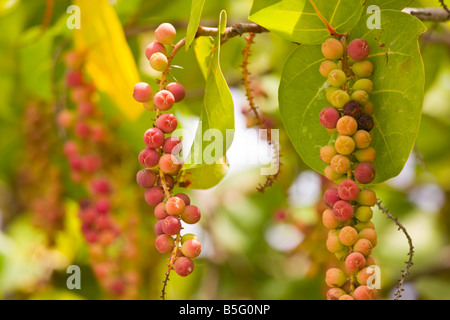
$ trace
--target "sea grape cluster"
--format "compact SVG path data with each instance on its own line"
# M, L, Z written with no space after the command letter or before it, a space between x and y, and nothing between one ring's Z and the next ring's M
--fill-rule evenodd
M133 95L136 101L144 103L147 109L149 105L153 105L156 111L155 124L144 133L143 139L145 147L140 153L138 158L139 162L144 168L138 172L136 178L138 185L145 189L144 196L146 202L153 207L154 215L157 220L154 230L156 234L155 245L157 250L163 254L171 253L169 267L174 269L179 276L187 276L194 270L193 259L201 253L201 245L197 236L190 234L181 235L182 223L195 224L200 220L201 214L199 208L192 204L188 195L181 193L171 195L172 190L177 183L177 177L183 165L180 155L182 148L182 141L178 136L172 135L178 124L176 116L172 113L166 112L173 108L174 104L185 99L185 89L180 83L172 82L167 84L163 81L159 81L160 86L159 90L155 95L149 84L141 82L135 85ZM156 41L149 44L146 49L145 53L152 68L167 75L170 69L166 46L172 45L176 35L176 30L171 24L163 23L155 31Z
M348 44L334 38L329 38L322 45L322 53L327 60L322 62L319 70L320 74L328 79L329 86L326 93L326 97L331 106L325 107L319 114L319 121L326 130L333 134L332 143L321 148L319 157L326 165L324 172L325 177L335 182L337 187L326 189L323 200L327 208L323 211L322 219L324 226L329 229L326 245L327 249L343 262L342 268L330 268L326 274L326 283L330 288L327 294L327 299L352 300L371 300L376 298L376 289L371 289L367 284L368 274L367 267L375 264L370 254L377 243L377 235L371 219L373 212L371 208L378 202L374 191L362 186L371 183L375 177L374 163L376 158L376 151L372 146L374 122L373 116L374 106L368 99L373 89L373 83L369 78L373 71L373 64L366 59L370 52L370 46L365 39L355 39Z

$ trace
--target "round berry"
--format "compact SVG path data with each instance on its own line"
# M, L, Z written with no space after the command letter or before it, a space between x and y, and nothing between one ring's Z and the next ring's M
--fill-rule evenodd
M346 293L343 289L339 288L331 288L327 291L326 298L327 296L327 300L339 300L342 296L346 295Z
M164 232L165 233L169 235L175 235L180 232L181 228L181 224L180 220L176 217L172 216L169 216L163 219L164 223L162 225L162 229ZM167 206L166 204L166 208L167 210Z
M149 128L144 134L143 138L144 142L148 148L156 149L162 146L164 142L165 138L164 134L160 129L156 128Z
M362 184L366 184L370 183L374 180L375 176L375 169L372 163L365 162L364 162L357 164L354 170L354 176L357 181Z
M342 270L338 268L331 268L327 270L325 279L327 286L332 287L340 287L344 285L347 280L346 276Z
M160 157L158 152L155 149L147 148L140 152L138 159L141 165L145 167L150 168L154 167L158 164L159 160Z
M176 128L178 123L176 118L173 114L169 113L165 113L160 116L156 121L156 126L165 133L172 133Z
M331 160L337 153L333 145L328 145L323 147L320 150L320 157L323 162L327 164L330 164Z
M364 91L368 94L371 94L373 90L373 83L371 80L367 79L359 79L354 83L352 87L353 91L363 90Z
M327 206L332 207L337 201L341 200L339 197L338 193L338 189L334 188L329 188L324 192L323 201Z
M352 135L356 132L358 128L358 124L355 118L354 118L350 116L346 115L339 119L336 125L337 132L342 135L346 135L350 136Z
M359 162L365 162L374 163L376 159L376 151L373 147L369 147L365 149L360 149L354 152L354 154L356 158Z
M174 246L174 240L170 235L164 234L160 234L155 240L155 245L158 251L163 254L171 252Z
M320 122L322 126L328 129L332 129L336 128L336 125L340 117L340 114L338 110L332 107L326 107L320 112L319 117Z
M335 148L338 153L342 155L349 155L354 151L355 147L355 143L353 139L351 137L347 136L340 136L336 139L335 144Z
M369 96L367 92L363 90L356 90L358 91L354 91L351 96L351 99L357 101L362 105L365 105L369 100Z
M175 174L181 168L182 164L182 163L181 159L176 157L171 154L164 154L159 160L159 166L161 170L165 173L170 174Z
M166 204L165 202L161 202L157 204L154 209L154 213L155 217L159 220L164 219L168 216L168 214L166 210Z
M339 197L343 200L350 201L355 201L360 192L358 184L354 181L352 180L343 180L338 187L338 193Z
M186 257L180 257L178 258L177 258L174 264L174 269L177 274L183 277L185 277L192 273L194 269L194 264L193 262L190 258Z
M200 219L201 217L201 213L198 207L197 207L193 205L187 205L184 210L181 214L181 218L185 223L189 224L193 224L197 223Z
M362 286L358 286L354 291L353 295L355 300L375 300L376 296L376 290L374 289L370 289L369 287L365 285L360 285Z
M356 61L361 61L367 58L370 52L370 47L367 41L359 38L357 39L352 40L348 46L347 51L349 57Z
M201 252L201 245L199 241L194 239L190 239L183 243L181 249L182 252L186 257L193 258L197 257Z
M372 142L372 137L369 132L368 132L364 130L358 130L353 136L354 141L355 141L356 148L360 149L364 149L369 147Z
M176 197L181 198L184 202L186 206L189 206L191 202L189 196L184 193L178 193L173 196Z
M373 190L369 189L363 189L365 190L361 190L356 200L360 205L365 206L371 207L375 205L377 203L377 199L376 194Z
M330 72L328 76L328 82L334 87L340 88L342 86L346 83L347 79L346 75L342 70L336 69L331 71Z
M159 52L165 55L167 52L165 47L162 43L155 41L153 42L152 42L146 47L145 54L148 60L150 60L151 57L154 53Z
M192 234L188 233L190 234L186 234L181 237L181 244L185 244L183 243L189 240L194 239L198 241L199 241L199 239L196 235Z
M368 131L368 132L372 130L374 125L373 117L368 114L363 113L358 119L357 121L358 123L358 129Z
M179 137L175 136L170 136L165 139L165 140L162 147L164 153L175 155L179 155L181 153L182 149L182 143Z
M157 41L161 43L166 45L170 45L173 44L176 34L176 30L174 26L172 24L168 23L161 23L155 30L155 37Z
M359 221L363 222L367 222L371 220L373 216L373 210L368 206L359 206L355 211L355 218ZM363 189L360 193L364 191Z
M333 170L337 173L340 174L346 174L351 167L351 164L350 159L346 156L338 154L334 156L331 160L330 165Z
M351 252L347 257L345 261L345 265L347 270L351 272L357 272L361 270L361 269L365 267L366 261L364 257L361 253L357 252Z
M144 103L150 101L153 95L153 91L149 84L142 82L140 82L135 85L133 93L133 96L136 101Z
M155 206L164 200L164 193L162 189L158 187L152 187L150 188L145 190L144 197L145 197L145 201L151 206Z
M333 169L331 165L329 165L325 167L324 172L325 177L329 180L334 181L335 181L342 177L342 174L338 173Z
M153 187L157 179L157 176L155 172L149 169L143 169L139 171L138 171L136 176L136 180L138 185L143 188L148 188Z
M180 84L175 82L171 82L173 83L169 83L166 87L166 90L170 91L173 95L175 99L175 102L179 102L185 98L185 91L184 87Z
M337 90L331 94L330 99L330 103L336 108L341 109L346 103L350 101L350 97L348 93L342 90Z
M359 62L357 62L350 67L354 74L359 78L367 78L371 76L373 71L373 65L370 61L366 60Z
M182 214L185 209L186 206L184 202L181 198L176 197L172 197L168 199L166 203L166 210L169 215L173 216L177 216L181 214Z
M175 98L171 92L167 90L162 90L155 94L154 99L154 104L159 110L164 111L171 109L175 102Z
M322 217L322 221L324 226L329 229L334 229L340 226L341 224L341 222L334 217L332 209L327 209L323 212Z
M322 45L321 47L322 53L327 59L334 60L341 59L343 55L344 49L342 43L338 40L334 38L328 38Z
M357 119L361 116L362 112L362 108L360 103L357 101L353 100L348 102L343 106L343 111L344 115L347 115Z
M168 60L166 55L162 53L158 52L155 52L150 58L150 65L154 70L162 72L167 69L168 64Z
M340 221L346 221L353 217L354 210L351 204L346 201L342 200L339 200L334 204L333 209L333 213L336 219Z
M356 229L351 226L345 226L340 230L339 235L339 239L342 244L346 246L351 246L357 242L358 238L358 233Z
M330 60L326 60L322 62L320 66L319 71L320 72L322 76L327 77L332 70L338 69L338 68L337 64L333 61Z

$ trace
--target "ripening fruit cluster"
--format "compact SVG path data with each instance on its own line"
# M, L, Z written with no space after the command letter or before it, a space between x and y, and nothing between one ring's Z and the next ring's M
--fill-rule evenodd
M99 111L94 101L95 86L84 78L82 66L84 59L82 54L76 51L72 51L66 54L65 62L69 70L66 75L66 83L70 90L71 101L76 105L76 110L65 109L58 114L58 124L66 130L69 136L73 136L72 140L66 141L64 145L64 153L68 160L70 166L72 180L77 183L84 183L88 186L89 198L81 201L79 215L82 221L82 231L88 243L98 243L105 247L111 245L120 233L110 217L112 192L112 184L107 178L99 176L99 170L102 164L102 160L98 152L98 148L105 140L105 130L101 122Z
M368 100L373 88L372 80L366 78L371 76L374 66L366 59L370 51L368 43L363 39L356 39L350 42L346 50L341 42L333 38L328 38L322 46L322 52L327 59L342 59L338 62L326 60L320 65L320 73L327 78L330 85L326 94L327 99L332 105L323 109L319 115L320 124L329 132L338 134L333 144L323 147L320 151L320 157L327 165L324 174L331 181L341 181L351 172L360 184L369 184L375 179L375 170L373 164L376 158L376 151L371 145L373 137L371 132L374 126L373 113L373 104ZM343 55L345 51L349 55L345 60L350 67L343 71ZM365 64L362 68L361 63Z
M375 177L374 161L377 153L371 145L373 137L371 133L373 126L373 104L368 100L374 86L369 78L373 71L373 65L366 59L371 49L365 39L354 39L346 48L338 39L330 38L322 44L322 53L327 59L320 65L320 73L327 78L330 85L325 96L332 106L324 108L320 113L319 118L321 124L328 132L338 134L332 144L322 147L320 151L320 159L327 164L324 174L330 180L337 182L337 188L329 188L325 191L323 201L328 208L323 211L322 218L324 226L329 229L326 245L327 249L344 263L343 270L339 268L330 268L326 274L326 283L330 288L327 293L327 299L352 300L371 300L376 298L376 289L370 289L367 285L367 281L371 274L366 268L375 264L370 254L377 243L377 234L371 220L373 213L372 208L377 202L376 193L370 189L361 189L359 184L370 184Z
M193 271L194 265L191 259L200 255L201 245L198 238L192 234L186 234L181 237L182 222L189 224L195 224L200 220L201 214L199 208L191 204L190 198L185 193L180 193L173 196L169 196L176 183L176 178L183 165L180 155L182 148L182 142L180 138L172 134L177 127L177 119L174 114L165 112L172 108L176 102L183 100L185 96L185 89L181 84L174 82L168 84L154 95L150 85L142 82L135 85L133 95L136 101L141 102L148 106L152 101L157 110L155 125L144 133L143 139L146 146L139 155L139 162L144 168L137 173L136 179L139 186L146 189L144 194L145 200L149 205L154 207L154 215L158 220L155 225L155 232L157 236L155 240L155 245L158 251L163 254L176 252L175 261L173 266L175 271L181 276L187 276ZM164 72L169 68L167 55L166 45L172 45L177 32L171 24L163 23L155 31L156 41L149 44L146 49L145 53L153 69ZM178 243L179 247L175 248Z

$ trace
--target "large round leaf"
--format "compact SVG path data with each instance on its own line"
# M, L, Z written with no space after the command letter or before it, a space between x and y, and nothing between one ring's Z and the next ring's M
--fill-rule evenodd
M375 71L371 78L374 83L374 91L371 96L375 109L374 117L375 123L373 145L377 151L377 158L375 165L377 172L375 183L382 182L399 174L407 160L417 137L420 121L424 90L424 70L417 39L420 34L425 31L424 25L417 19L407 14L390 10L381 10L382 29L368 30L366 26L368 15L363 17L351 33L351 38L364 38L370 43L371 53L368 59L375 65ZM321 62L325 60L321 53L320 46L310 46L302 45L293 52L285 65L279 90L280 111L286 129L294 146L301 157L312 168L322 174L325 167L318 156L321 147L330 143L334 137L326 132L319 122L319 114L321 109L329 105L325 98L325 94L328 84L318 71Z

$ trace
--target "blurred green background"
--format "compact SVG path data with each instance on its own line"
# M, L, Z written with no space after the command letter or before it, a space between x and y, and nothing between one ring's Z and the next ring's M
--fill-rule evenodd
M73 109L65 87L63 53L75 48L74 31L65 27L69 15L66 11L71 2L62 0L48 1L2 0L0 4L0 174L0 298L8 299L159 299L168 256L159 254L154 247L154 217L135 181L135 174L140 169L137 156L143 146L142 135L151 125L151 118L144 112L136 119L124 117L116 102L104 92L98 92L98 105L104 118L103 124L115 142L101 155L109 159L107 172L113 177L115 186L113 215L122 231L121 238L105 250L85 242L78 217L79 201L88 195L85 187L73 182L63 149L67 134L57 126L55 111L62 102ZM324 281L325 270L336 263L336 258L325 249L326 231L320 220L318 211L323 183L320 176L306 167L289 143L278 114L277 93L281 70L288 55L297 46L271 34L256 35L250 67L258 104L275 128L280 128L281 160L283 165L277 182L261 194L255 188L265 180L259 173L262 164L241 164L239 156L257 151L252 148L254 131L247 127L248 120L242 112L247 106L241 79L242 50L246 41L240 37L233 38L222 47L221 66L233 94L236 114L236 138L229 152L230 169L224 180L213 189L188 191L194 203L201 208L203 216L199 225L185 230L197 233L203 245L202 254L195 261L195 272L184 279L172 273L167 289L169 299L324 299L326 288ZM426 92L420 133L413 153L400 176L375 187L384 204L406 227L414 242L414 265L406 281L403 299L450 299L450 33L450 24L427 23L428 31L420 41L426 72ZM146 45L154 39L153 31L161 22L169 22L177 27L177 40L185 35L190 9L190 0L119 0L112 1L142 79L156 87L156 74L150 70L144 52ZM382 272L380 299L392 299L409 250L406 238L382 212L376 211L373 218L378 234L378 243L373 255ZM173 70L173 75L187 90L187 98L177 105L177 114L187 127L200 115L204 87L204 80L192 49L186 52L183 48L173 61L181 68ZM226 9L229 25L247 21L251 0L207 0L200 25L216 27L220 11ZM66 285L68 265L78 265L81 269L81 289L69 290ZM105 279L101 271L106 265L119 275L115 280ZM411 7L438 6L438 1L414 1ZM96 258L97 250L105 251L108 262ZM132 87L120 89L131 96ZM118 285L126 286L124 290L114 290Z

